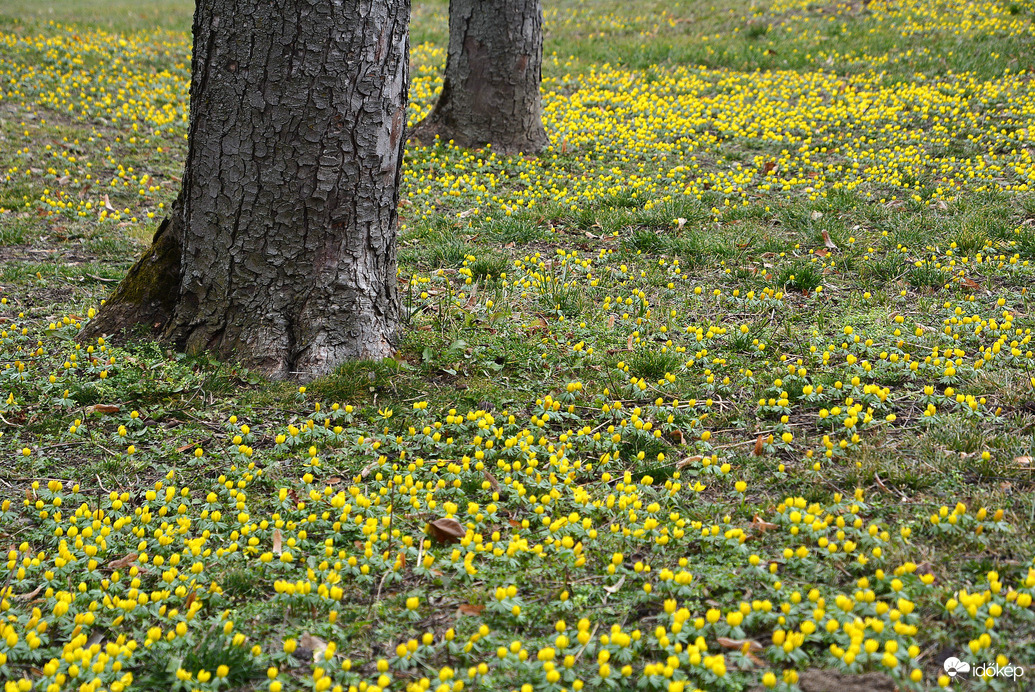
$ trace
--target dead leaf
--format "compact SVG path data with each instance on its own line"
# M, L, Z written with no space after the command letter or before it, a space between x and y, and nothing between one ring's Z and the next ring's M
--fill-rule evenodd
M829 255L829 251L825 248L821 248L814 250L814 254L820 257L825 257Z
M612 594L616 593L622 587L627 577L623 574L619 580L613 585L608 587L604 587L604 589L607 593Z
M126 568L136 562L139 556L138 553L131 553L121 558L110 562L107 566L112 570L121 570Z
M761 519L756 513L750 525L754 529L763 532L778 529L778 525Z
M823 217L823 213L817 210L814 210L811 214L810 216L813 221L819 220Z
M188 611L195 601L197 597L197 591L192 590L188 596L185 602L185 607Z
M85 411L88 416L93 413L108 414L118 413L121 409L119 405L96 404L87 407Z
M674 444L679 445L684 444L684 436L681 430L677 429L671 432L670 436Z
M838 247L831 238L828 231L824 229L821 233L824 244L827 249L833 250L837 250Z
M104 208L108 211L113 212L117 211L112 205L107 194L103 195Z
M960 285L964 288L970 290L977 290L981 287L977 282L972 279L968 278L964 278L960 280Z
M15 600L29 601L36 597L43 589L45 585L41 584L32 591L28 593L15 596Z
M457 216L460 219L464 219L474 215L478 213L478 208L472 208L458 213Z
M754 665L757 667L763 668L769 665L764 661L749 651L746 656L752 663Z
M485 477L489 482L494 492L500 492L501 488L498 481L488 469L484 469L483 473Z
M681 470L691 464L702 461L703 457L699 455L695 456L691 456L683 459L677 463L676 468L677 470Z
M612 313L609 317L608 324L608 329L612 329L614 327L616 319L616 315Z
M181 453L187 451L196 447L196 443L189 443L176 448L176 451Z
M380 466L380 461L375 461L369 464L363 468L361 472L360 477L364 479L374 470Z
M760 652L765 649L760 643L752 639L733 639L719 636L716 640L719 645L724 648L729 649L741 650L745 653L752 652Z
M676 232L680 231L685 225L688 219L680 217L676 219Z
M327 642L317 636L305 633L299 637L298 643L300 647L312 652L314 664L320 662L323 658L324 653L327 648Z
M1029 469L1033 468L1033 458L1030 456L1021 456L1014 459L1015 464L1019 467Z
M759 435L756 439L753 451L753 456L762 456L764 452L764 447L763 436Z
M281 555L283 551L282 548L282 534L280 529L275 529L273 533L272 541L273 545L273 553L277 555Z
M446 517L433 521L428 524L428 532L436 542L446 544L452 544L457 543L466 536L466 529L455 519L450 517Z
M627 340L627 350L629 351L633 351L634 349L634 340L635 338L633 334L630 334Z
M484 605L476 604L461 604L457 611L457 616L477 616L481 614L485 607Z
M765 162L762 169L763 175L767 175L771 172L775 170L777 166L777 162L770 160Z

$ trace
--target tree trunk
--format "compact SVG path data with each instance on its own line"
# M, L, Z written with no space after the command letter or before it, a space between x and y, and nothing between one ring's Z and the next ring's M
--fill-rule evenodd
M460 146L475 148L490 144L498 152L535 154L550 143L543 126L540 88L543 43L542 28L542 13L539 0L449 0L449 45L443 87L434 109L414 130L413 136L421 142L431 142L436 135Z
M156 236L156 240L82 334L89 338L143 321L161 338L189 351L209 351L278 377L321 375L345 360L390 356L399 314L395 253L398 191L401 173L407 91L409 0L198 0L195 14L188 154L180 197Z

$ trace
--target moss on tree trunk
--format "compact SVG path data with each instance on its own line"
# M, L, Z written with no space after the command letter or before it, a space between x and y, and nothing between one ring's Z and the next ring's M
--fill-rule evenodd
M397 203L402 164L408 79L408 0L342 0L330 3L307 0L198 0L195 12L187 160L179 199L145 254L81 335L90 338L142 323L162 340L190 352L207 351L279 378L322 376L347 359L378 359L391 355L399 318L396 261Z

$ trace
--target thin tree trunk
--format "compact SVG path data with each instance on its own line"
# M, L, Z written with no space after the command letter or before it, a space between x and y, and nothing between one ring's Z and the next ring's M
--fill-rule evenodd
M540 0L449 0L449 41L447 61L442 91L433 110L414 130L413 137L428 144L436 135L464 147L480 147L488 144L501 153L537 153L550 143L543 126L540 88L543 42Z
M347 359L386 357L392 352L399 310L395 256L398 189L401 173L407 91L409 0L281 0L198 0L195 17L188 154L179 203L157 236L180 249L177 257L148 250L83 334L87 338L146 319L161 338L189 351L210 351L278 377L320 375ZM140 298L156 292L169 297L148 303ZM162 265L158 285L152 286L157 265Z

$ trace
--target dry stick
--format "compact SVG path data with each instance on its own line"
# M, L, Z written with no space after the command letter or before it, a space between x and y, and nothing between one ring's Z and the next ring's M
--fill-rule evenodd
M574 658L574 663L577 663L580 658L588 646L590 642L592 642L600 626L600 622L598 622L591 633L589 640L582 647L577 653ZM606 595L604 601L606 602Z

